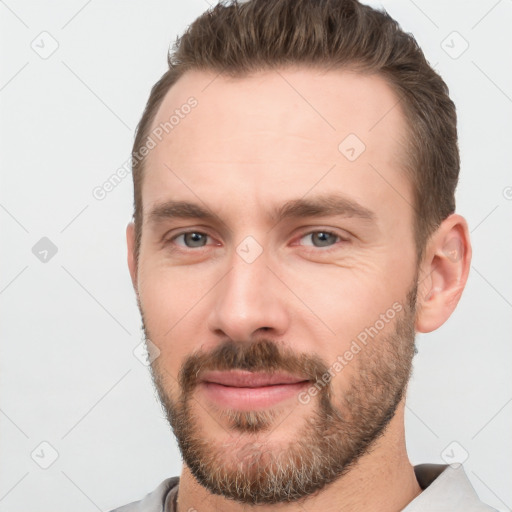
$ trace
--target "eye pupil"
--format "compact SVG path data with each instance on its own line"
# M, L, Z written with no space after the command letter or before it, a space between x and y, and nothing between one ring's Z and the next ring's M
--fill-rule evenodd
M189 233L185 233L184 236L184 240L186 245L190 247L199 247L205 245L206 239L205 235L201 233L195 232L191 232Z
M323 232L319 231L321 232L316 232L312 234L312 240L314 245L318 247L326 246L336 242L337 236L331 233L325 232Z

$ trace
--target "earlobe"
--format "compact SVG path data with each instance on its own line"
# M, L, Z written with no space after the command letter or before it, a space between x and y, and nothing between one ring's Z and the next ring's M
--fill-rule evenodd
M129 270L133 286L137 293L137 263L135 257L135 227L133 222L130 222L127 226L126 230L127 248L127 258Z
M430 332L440 327L451 315L459 301L467 281L471 260L471 247L468 228L465 219L457 214L452 214L442 222L427 244L421 268L417 305L416 330L423 333Z

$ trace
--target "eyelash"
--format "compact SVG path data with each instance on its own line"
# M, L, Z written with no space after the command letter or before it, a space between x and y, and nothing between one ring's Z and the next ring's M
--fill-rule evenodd
M296 240L301 240L305 237L317 233L322 233L334 236L339 240L332 245L325 247L317 247L311 244L311 245L302 246L308 248L305 250L320 250L324 253L327 253L333 250L339 249L339 244L349 242L349 239L343 237L336 232L325 229L315 229L317 230L308 231L301 234ZM204 235L209 238L213 238L211 236L204 232L196 230L187 230L189 231L184 231L173 236L164 242L164 245L168 245L172 243L181 236L193 233ZM178 245L179 249L176 250L187 252L196 250L194 248ZM196 249L203 249L207 246L200 246ZM293 244L297 246L301 244Z

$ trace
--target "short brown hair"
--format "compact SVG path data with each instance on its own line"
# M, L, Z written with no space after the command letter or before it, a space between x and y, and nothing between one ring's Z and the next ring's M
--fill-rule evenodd
M415 217L414 233L418 257L422 255L427 240L445 218L455 211L455 194L460 164L457 137L455 104L449 98L447 85L428 63L413 36L403 31L397 22L386 13L353 0L251 0L243 3L237 1L220 3L196 19L175 43L168 56L169 69L153 87L142 117L138 125L132 153L132 170L134 186L135 255L138 259L142 227L142 185L144 160L139 153L165 95L176 81L188 70L210 71L235 77L242 77L261 70L268 70L300 65L324 69L349 68L364 73L377 74L385 78L399 99L406 118L408 131L405 165L413 185Z

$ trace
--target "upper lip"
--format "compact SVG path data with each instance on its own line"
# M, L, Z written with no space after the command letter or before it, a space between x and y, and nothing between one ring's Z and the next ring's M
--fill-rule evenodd
M202 381L219 384L232 387L258 387L285 384L293 384L309 380L301 376L296 376L285 373L258 373L240 370L232 370L227 372L217 371L213 371L205 372L202 376Z

